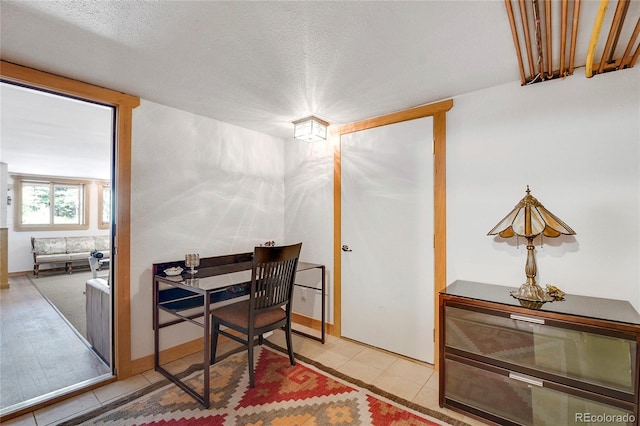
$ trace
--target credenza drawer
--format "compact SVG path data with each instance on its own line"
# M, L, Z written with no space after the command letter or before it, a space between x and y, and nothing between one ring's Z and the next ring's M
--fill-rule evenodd
M626 403L603 398L577 389L571 389L541 380L536 378L463 359L445 359L445 405L461 409L501 424L536 425L632 424L635 422L632 403L628 408L621 407Z
M533 306L511 296L517 288L467 281L455 281L439 294L440 327L439 332L439 405L499 425L600 425L619 424L638 425L640 398L640 315L628 301L567 294L564 300L544 303Z
M572 386L574 381L601 388L600 392L621 398L633 400L640 372L636 371L637 343L635 336L626 337L622 333L605 335L597 330L591 331L587 327L577 328L555 324L549 326L543 318L536 317L534 311L530 316L505 312L491 313L476 309L464 309L452 306L445 306L445 344L447 348L464 352L469 356L479 359L495 360L497 365L508 368L512 365L526 371L533 371L532 375L557 376L559 381Z

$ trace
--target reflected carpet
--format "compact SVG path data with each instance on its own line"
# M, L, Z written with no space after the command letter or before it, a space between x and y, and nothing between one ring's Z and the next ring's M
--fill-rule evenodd
M291 367L287 356L272 349L263 346L256 349L258 355L255 372L256 387L249 388L246 350L235 354L211 366L211 409L206 409L174 384L163 381L134 394L61 424L67 426L83 424L102 425L324 425L418 425L463 424L440 413L383 395L357 385L338 373L331 374L297 358L297 366ZM203 375L201 370L193 371L198 365L183 374L188 384L202 392Z
M86 281L93 276L91 272L81 272L72 274L42 275L37 278L31 276L27 276L31 282L40 292L82 336L86 338L86 299L84 294Z

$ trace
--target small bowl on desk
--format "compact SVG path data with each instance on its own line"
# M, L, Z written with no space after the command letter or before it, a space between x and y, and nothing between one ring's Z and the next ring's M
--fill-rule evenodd
M163 273L164 272L166 276L176 276L181 275L182 271L183 273L183 268L179 267L173 267L165 269L164 269Z

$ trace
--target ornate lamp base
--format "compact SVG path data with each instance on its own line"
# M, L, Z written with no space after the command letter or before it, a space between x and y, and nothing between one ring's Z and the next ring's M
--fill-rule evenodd
M534 302L541 302L543 303L555 300L549 295L538 285L534 283L525 283L520 286L519 290L510 292L511 296L520 300Z
M521 306L531 309L536 310L537 310L541 309L546 302L542 301L532 301L520 299L517 299Z

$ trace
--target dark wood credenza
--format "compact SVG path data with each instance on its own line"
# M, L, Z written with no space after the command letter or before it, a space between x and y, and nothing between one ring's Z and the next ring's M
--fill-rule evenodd
M493 423L503 425L533 425L638 424L640 385L640 314L626 301L566 294L565 300L548 303L533 308L524 306L508 293L515 288L467 281L455 281L439 295L440 325L440 346L439 405Z

